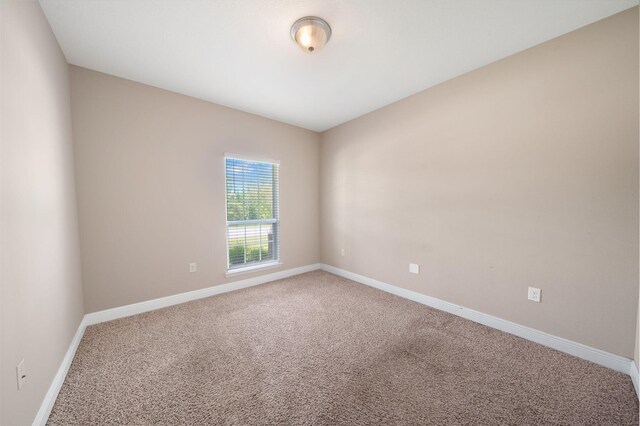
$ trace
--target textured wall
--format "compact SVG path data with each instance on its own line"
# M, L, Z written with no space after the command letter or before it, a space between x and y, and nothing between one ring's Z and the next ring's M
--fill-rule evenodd
M640 366L639 344L639 338L638 333L640 333L640 312L638 314L638 323L636 327L635 344L634 358L636 365L636 367ZM638 305L639 312L640 310L640 302L639 300L639 307Z
M319 135L313 132L123 79L71 66L71 90L75 148L85 304L88 312L111 308L206 287L252 276L245 275L226 279L226 249L224 152L280 160L281 260L285 269L319 262ZM188 273L188 262L198 262L198 273Z
M447 82L321 134L321 256L322 262L631 358L634 352L638 289L638 11L636 7ZM542 304L527 301L527 285L542 288ZM420 263L421 275L408 274L408 262Z
M2 0L2 157L1 161L2 219L1 255L2 259L2 362L1 373L3 413L0 423L8 425L31 424L37 412L84 313L81 281L74 176L68 66L38 3L34 1L8 1ZM17 391L15 367L21 359L25 360L28 377L21 391Z
M639 294L638 301L637 325L636 329L635 340L635 345L634 358L636 366L640 368L640 294ZM640 34L638 34L639 38L639 46L640 44ZM640 293L640 279L639 281L639 293ZM640 8L638 8L638 12L640 15ZM640 72L638 77L640 80ZM640 145L640 138L639 143ZM640 263L640 257L639 260ZM640 45L639 48L640 50Z

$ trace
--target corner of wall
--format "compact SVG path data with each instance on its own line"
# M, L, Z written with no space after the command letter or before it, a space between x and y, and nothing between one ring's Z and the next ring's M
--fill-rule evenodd
M2 279L2 305L1 386L2 424L30 424L35 418L59 371L84 315L83 291L81 278L77 204L76 200L70 105L69 67L38 1L2 1L2 49L1 53L2 79L2 155L1 159L2 201L1 259ZM27 378L21 389L17 390L15 367L22 359L26 364Z

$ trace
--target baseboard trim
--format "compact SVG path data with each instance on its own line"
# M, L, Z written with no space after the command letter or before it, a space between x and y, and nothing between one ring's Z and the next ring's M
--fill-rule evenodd
M261 284L316 270L321 268L321 264L313 264L285 270L241 280L230 283L218 285L198 290L178 294L101 311L90 313L85 315L85 324L90 325L143 313L183 303Z
M637 395L640 396L639 387L640 383L639 372L637 364L632 360L630 365L629 372Z
M77 330L63 359L59 368L47 392L32 424L34 426L45 426L54 405L60 390L63 384L85 330L86 326L83 318L79 325Z
M326 271L387 292L464 318L517 336L592 362L626 374L630 374L630 359L546 333L535 329L524 326L499 318L470 309L439 299L405 289L323 263L321 268ZM637 382L633 382L637 390Z

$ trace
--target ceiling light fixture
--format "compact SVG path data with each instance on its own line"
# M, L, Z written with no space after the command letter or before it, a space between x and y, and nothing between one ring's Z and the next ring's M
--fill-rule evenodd
M291 38L299 45L301 49L308 53L313 53L321 49L329 40L331 36L331 29L327 22L320 18L311 16L307 16L299 19L291 26Z

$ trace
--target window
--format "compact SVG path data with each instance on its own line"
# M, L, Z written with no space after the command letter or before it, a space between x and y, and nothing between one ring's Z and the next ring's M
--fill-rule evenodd
M226 192L227 258L229 271L278 263L279 259L279 206L278 181L279 164L271 162L261 162L225 156L226 172Z

